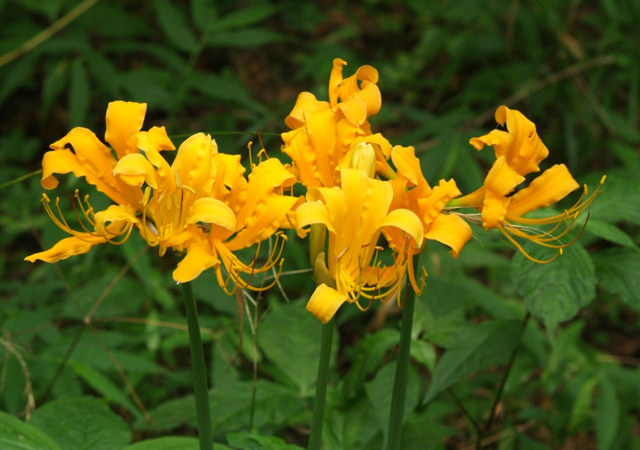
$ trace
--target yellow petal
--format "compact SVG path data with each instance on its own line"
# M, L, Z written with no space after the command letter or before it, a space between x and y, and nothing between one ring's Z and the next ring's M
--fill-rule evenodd
M518 192L513 196L508 209L508 216L521 216L538 208L545 207L557 202L573 191L579 188L579 184L575 181L564 164L559 164L547 169L544 173L532 181L528 187Z
M484 182L484 187L488 190L498 195L504 196L512 192L514 188L525 180L524 176L519 175L516 171L509 166L506 158L501 155L496 161L489 172Z
M242 165L240 155L229 155L221 153L217 153L214 157L214 163L216 167L216 177L211 196L225 202L237 215L247 199L248 182L244 176L245 169Z
M82 238L76 237L70 237L63 239L54 245L51 249L31 255L25 258L26 261L33 262L37 260L41 260L48 263L52 263L69 258L69 257L86 253L95 245L105 243L106 238L94 236L88 233L77 233Z
M329 90L330 106L335 108L339 95L339 87L342 81L342 70L343 66L348 64L345 61L339 58L335 58L333 61L333 66L330 77L329 86Z
M507 132L500 130L493 130L486 135L476 138L470 139L469 143L474 146L475 149L479 151L486 145L493 147L496 159L501 156L508 157L514 140L513 136Z
M486 191L482 209L482 217L483 227L487 230L499 227L503 224L511 198L510 198L495 194L491 191Z
M216 252L211 247L208 241L203 240L191 243L187 248L187 254L177 266L173 273L174 280L178 283L185 283L196 279L203 271L220 264Z
M332 319L339 308L347 299L347 295L341 293L330 287L325 284L321 284L315 290L305 308L310 312L324 324L328 323Z
M391 211L383 220L381 227L394 227L403 231L413 238L414 242L415 242L414 247L419 247L422 245L424 237L424 228L422 222L415 213L406 209L396 209L398 210Z
M131 186L142 186L144 182L154 189L158 189L158 185L156 175L156 171L152 164L147 159L145 156L139 153L132 153L124 156L117 164L113 171L113 174L120 177L125 183Z
M106 127L105 140L115 149L118 158L122 158L125 154L138 152L134 145L130 145L130 140L142 127L147 107L146 103L141 103L118 101L109 103L106 114Z
M298 198L290 196L271 194L266 200L260 203L254 213L249 225L242 229L238 233L233 239L226 243L227 248L232 251L248 247L252 245L265 240L272 236L279 228L283 228L282 224L287 221L288 214L298 203L302 201L302 197Z
M164 126L160 127L153 126L148 132L139 132L135 134L136 144L137 148L146 152L149 149L153 149L157 151L170 150L175 150L175 147L167 134Z
M216 175L216 166L212 160L217 151L214 147L210 136L203 133L197 133L186 140L180 145L175 159L171 167L177 174L178 181L181 186L186 186L192 189L193 191L207 195L211 192Z
M318 101L314 95L308 92L303 92L298 95L296 103L292 111L285 119L285 124L291 129L295 129L303 126L306 120L305 115L310 112L319 112L330 108L329 103L324 101Z
M122 205L111 205L106 210L95 213L95 229L97 234L101 235L110 234L106 224L110 223L116 225L126 223L139 224L139 220L136 218L135 211L130 207Z
M295 210L296 226L296 230L299 237L305 238L309 231L305 227L316 224L321 224L326 226L328 230L335 233L335 229L334 229L329 216L329 210L325 204L315 201L311 201L302 204Z
M539 163L548 156L548 150L542 142L537 134L535 124L528 119L519 111L510 109L505 106L501 106L496 110L495 117L496 121L502 125L506 123L508 131L514 138L508 158L509 165L522 176L530 173L539 171Z
M188 224L202 223L213 224L220 226L231 232L235 232L236 222L236 217L232 210L224 203L214 198L207 197L196 200L191 207L187 221Z
M459 216L454 214L440 214L433 220L425 237L431 240L435 240L444 244L450 247L453 257L457 258L459 253L468 240L472 237L472 231L468 223Z
M337 105L338 109L343 113L345 118L354 125L359 126L363 124L367 119L368 115L367 116L368 108L367 103L360 97L355 95L347 100L342 102Z
M429 225L441 212L444 207L454 198L461 194L454 180L452 179L447 181L443 180L439 180L439 185L434 187L431 193L428 197L418 200L420 216L425 225Z
M359 80L363 82L363 87L374 85L379 81L378 71L373 67L369 65L365 65L358 68L354 75L343 80L340 84L340 100L345 101L354 94L360 93L361 89L358 85Z

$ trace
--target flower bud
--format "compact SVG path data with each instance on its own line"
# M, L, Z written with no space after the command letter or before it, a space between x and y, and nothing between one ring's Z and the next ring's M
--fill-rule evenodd
M376 166L376 154L374 149L369 143L362 142L357 144L352 154L350 162L350 167L362 170L371 178L375 178Z

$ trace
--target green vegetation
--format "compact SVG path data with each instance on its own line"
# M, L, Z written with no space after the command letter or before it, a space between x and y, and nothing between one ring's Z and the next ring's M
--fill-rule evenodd
M526 114L551 152L542 169L564 161L578 181L594 188L605 173L608 177L579 240L551 265L534 265L491 232L474 227L474 237L455 261L435 242L421 258L429 274L424 294L416 300L401 449L583 449L620 450L640 448L640 324L640 151L639 111L640 89L640 2L607 0L401 1L332 2L197 0L186 1L0 0L0 249L0 448L37 450L185 450L198 449L186 319L180 290L169 276L177 261L170 253L161 258L140 239L132 238L123 246L100 246L87 254L51 265L23 262L24 257L54 244L64 234L52 224L39 201L41 158L49 145L77 125L103 133L106 103L117 99L149 103L145 126L165 125L176 143L196 131L209 131L225 152L241 154L248 166L247 142L261 140L271 157L281 157L279 133L299 91L309 90L324 100L333 57L348 60L347 75L364 63L379 68L383 107L373 125L395 144L415 146L428 181L454 177L465 194L480 186L493 157L489 149L478 153L467 142L495 127L493 112L502 103ZM284 450L307 447L320 349L321 324L303 308L312 291L306 247L290 233L280 285L263 295L225 296L211 272L193 281L209 373L215 448ZM399 338L399 308L377 302L366 314L347 306L337 315L322 441L325 449L378 450L385 443ZM70 176L54 191L72 217L70 193L87 185ZM585 218L579 219L567 240L580 234ZM98 193L91 197L97 210L102 204Z

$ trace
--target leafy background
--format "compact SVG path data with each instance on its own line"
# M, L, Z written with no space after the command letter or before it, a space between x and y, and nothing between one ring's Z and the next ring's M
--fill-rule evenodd
M309 90L324 99L333 57L348 60L347 72L367 63L380 69L383 106L373 125L396 144L415 145L428 180L454 176L464 193L479 186L491 161L491 152L475 152L467 140L494 128L493 112L501 103L522 111L534 121L551 154L543 168L565 161L578 180L593 187L607 173L605 192L590 209L589 223L579 242L551 265L537 267L481 228L456 262L435 243L423 260L430 275L425 293L417 304L403 449L640 449L640 345L638 319L640 304L640 203L638 107L640 96L640 3L608 0L378 1L193 1L0 0L0 151L0 293L0 444L7 449L197 449L187 338L179 293L169 274L176 261L172 254L160 259L134 238L122 247L103 246L86 255L52 265L24 263L23 257L51 245L62 236L44 213L37 174L46 147L79 124L103 134L106 103L118 99L149 103L146 126L165 125L178 142L192 132L210 131L224 151L246 155L247 141L262 139L271 156L278 156L283 122L299 91ZM291 238L280 289L273 289L263 298L245 296L240 316L236 300L222 295L210 273L195 283L211 370L211 398L216 441L238 449L293 449L307 444L321 328L303 307L312 287L297 271L308 268L305 245ZM386 427L398 338L399 309L377 305L365 315L350 307L340 312L323 441L327 449L380 449ZM74 188L88 189L70 177L58 189L63 205Z

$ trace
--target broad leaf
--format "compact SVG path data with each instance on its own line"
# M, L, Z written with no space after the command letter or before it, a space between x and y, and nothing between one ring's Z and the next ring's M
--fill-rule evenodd
M432 381L427 393L426 402L432 400L436 395L450 387L467 376L480 370L507 362L514 350L518 346L522 332L522 323L517 321L488 321L476 326L469 326L461 331L457 338L447 350L435 368Z
M64 450L53 441L50 437L31 424L22 421L4 412L0 411L0 447L4 450Z
M563 250L564 254L548 264L538 264L530 261L521 253L516 254L512 262L512 274L519 293L524 299L526 308L534 315L542 319L550 332L558 323L571 319L577 314L580 309L588 305L595 297L595 285L596 281L594 265L588 253L578 242ZM524 248L532 257L544 260L550 257L548 249L528 245Z
M228 434L227 437L228 444L237 449L242 450L302 450L302 448L297 446L288 444L280 438L273 436L261 436L249 433L237 433L233 434Z
M615 225L602 221L593 219L595 220L589 220L586 229L586 231L596 236L611 242L630 248L637 248L637 246L630 236Z
M111 411L104 401L88 397L57 400L47 404L35 411L31 420L31 424L48 434L61 447L65 450L119 450L125 447L131 440L131 432L129 428L121 418Z
M609 292L620 295L620 298L625 302L636 309L640 309L640 264L640 252L631 250L610 249L596 253L593 257L596 268L597 277L600 284Z

